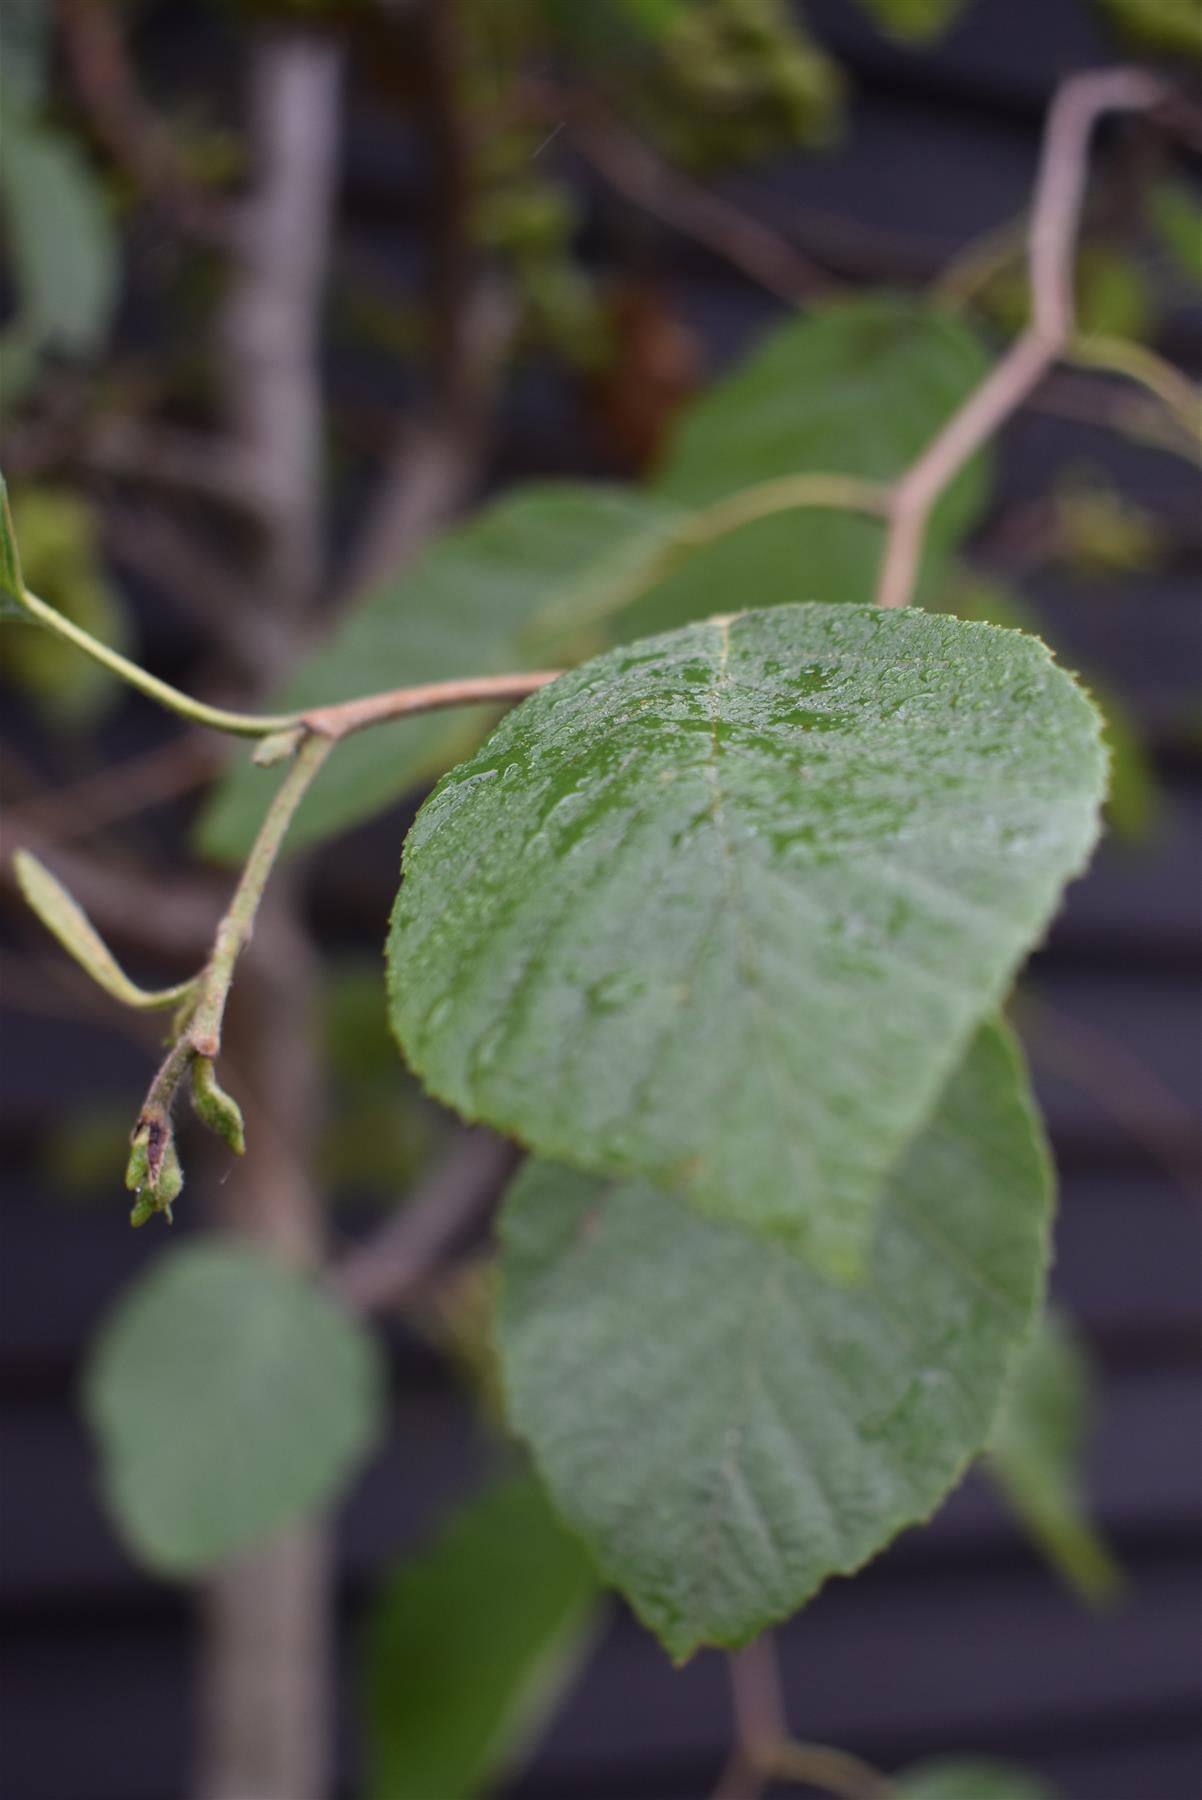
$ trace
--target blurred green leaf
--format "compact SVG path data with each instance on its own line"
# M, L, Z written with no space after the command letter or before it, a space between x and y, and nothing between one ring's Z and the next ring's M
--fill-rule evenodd
M1166 181L1155 183L1148 196L1148 216L1154 230L1175 261L1179 269L1196 284L1202 285L1202 205L1196 193L1182 182Z
M753 484L804 472L830 471L886 481L900 474L984 375L988 359L974 331L909 298L875 295L826 308L777 327L685 414L653 490L681 507L704 507ZM874 597L885 532L873 518L825 509L799 509L756 522L713 544L613 620L613 634L622 642L681 625L745 602L758 607L801 601L870 602ZM966 535L982 511L988 488L988 458L976 457L957 478L934 509L924 555L928 586L948 550Z
M673 1195L540 1162L529 1162L506 1197L502 1215L499 1343L509 1412L567 1522L585 1538L602 1569L677 1660L705 1645L735 1646L800 1608L830 1575L854 1572L902 1529L928 1517L988 1435L1008 1370L1042 1295L1052 1199L1050 1177L1017 1050L997 1027L985 1026L923 1131L889 1179L866 1278L850 1290L830 1285L765 1237L702 1218Z
M680 517L676 509L654 497L619 488L567 483L520 488L431 546L411 574L373 590L337 633L284 686L279 700L289 711L395 686L531 667L539 646L531 634L540 614L589 619L597 597L639 563ZM496 708L464 707L398 721L345 741L303 800L289 838L294 848L332 834L376 814L469 750L496 717ZM222 783L202 826L202 845L212 855L237 861L247 852L262 815L270 778L244 761Z
M1075 272L1076 320L1078 334L1144 339L1152 335L1155 323L1155 303L1146 275L1132 256L1109 245L1087 244L1078 251ZM979 308L1003 330L1016 333L1026 325L1030 315L1030 287L1024 267L1003 267L982 283L975 299Z
M981 1760L948 1760L928 1763L902 1775L891 1787L892 1800L1057 1800L1057 1793L1039 1778L1013 1766Z
M24 592L24 581L17 539L6 482L0 474L0 619L9 619L28 624L32 622L28 614L20 604L20 598Z
M0 14L0 103L7 117L10 106L26 113L33 112L41 103L45 93L50 31L50 0L6 0Z
M22 571L1 577L7 582L23 576L30 589L62 614L117 650L128 650L131 636L128 612L117 589L109 581L98 547L94 516L86 501L61 489L29 485L13 496L13 508L19 525ZM4 679L20 690L56 728L89 727L121 694L121 684L111 672L49 630L33 629L5 634L1 650Z
M596 1618L599 1586L583 1548L558 1522L537 1482L521 1477L485 1491L446 1523L432 1546L392 1574L375 1606L370 1639L369 1685L370 1779L370 1800L476 1800L527 1756L562 1693L578 1670Z
M1017 1363L1003 1406L989 1440L986 1467L1055 1570L1083 1598L1094 1605L1113 1598L1122 1586L1121 1573L1105 1541L1090 1522L1082 1490L1080 1467L1093 1411L1092 1377L1084 1347L1063 1317L1047 1314Z
M639 30L654 39L661 37L680 20L690 0L615 0L618 10Z
M1057 480L1053 495L1055 544L1056 557L1075 572L1092 576L1125 574L1152 570L1164 559L1167 532L1156 514L1127 498L1120 489L1093 470L1069 470Z
M73 355L86 355L98 349L108 330L116 302L120 270L116 237L100 186L76 144L59 130L36 124L15 107L7 106L4 128L4 156L0 166L0 185L21 315L40 343Z
M858 0L861 7L887 32L899 39L916 43L928 42L946 30L965 9L968 0Z
M1086 683L1103 718L1103 737L1110 754L1110 783L1105 809L1108 826L1118 836L1134 844L1144 843L1154 836L1163 816L1163 795L1154 762L1137 719L1111 688L1091 676Z
M1150 50L1158 50L1195 59L1202 56L1202 10L1195 0L1097 0L1099 4L1123 36Z
M150 1566L173 1575L197 1574L333 1501L368 1453L382 1425L383 1369L374 1341L306 1279L256 1251L211 1243L165 1253L122 1295L96 1341L85 1375L84 1407L99 1448L105 1497L126 1542Z
M1102 733L1109 755L1109 787L1103 808L1109 829L1117 835L1134 843L1145 842L1155 831L1162 814L1161 789L1152 757L1136 719L1110 685L1091 674L1078 674L1102 717ZM985 576L962 565L953 571L937 597L936 609L1047 638L1043 623L1019 593L996 577Z

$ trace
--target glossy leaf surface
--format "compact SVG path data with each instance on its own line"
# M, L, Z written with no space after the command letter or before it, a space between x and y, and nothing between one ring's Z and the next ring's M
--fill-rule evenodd
M1091 705L1035 639L953 619L819 606L777 609L698 626L601 657L531 698L435 790L410 833L389 943L391 1019L407 1058L438 1098L556 1160L679 1189L708 1214L777 1234L831 1273L855 1274L884 1176L928 1115L980 1018L993 1009L1095 837L1105 766Z
M474 1800L521 1759L581 1661L599 1600L597 1579L583 1547L555 1518L537 1482L517 1477L478 1497L453 1516L434 1543L391 1576L375 1608L370 1641L369 1700L372 1800Z
M850 1572L939 1503L989 1432L1007 1371L1042 1293L1051 1203L1050 1181L1016 1052L996 1027L986 1027L888 1189L866 1279L852 1291L829 1285L771 1242L709 1221L652 1187L616 1184L545 1163L530 1163L510 1191L503 1212L499 1341L509 1408L567 1522L589 1542L602 1569L676 1658L707 1644L736 1645L797 1610L830 1575Z
M203 1245L163 1255L119 1302L96 1343L85 1386L86 1413L100 1448L104 1493L125 1539L143 1560L163 1572L183 1575L204 1570L329 1502L369 1450L380 1422L382 1383L378 1354L366 1334L302 1278L257 1252Z

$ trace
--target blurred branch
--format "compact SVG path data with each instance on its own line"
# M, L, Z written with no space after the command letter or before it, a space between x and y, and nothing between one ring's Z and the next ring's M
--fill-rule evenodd
M147 105L128 57L123 32L125 14L106 0L57 0L62 40L76 90L95 133L119 167L169 216L174 226L203 243L228 246L231 227L230 211L192 179L167 128Z
M252 188L240 206L237 248L222 320L220 361L225 411L234 442L261 472L265 513L252 575L260 609L297 631L321 584L325 542L322 496L323 419L318 343L339 156L341 56L335 40L282 25L264 28L254 45L251 67ZM200 1800L321 1800L328 1789L332 1699L333 1567L328 1525L316 1520L294 1527L207 1581L203 1593L201 1766L197 1790ZM255 940L247 949L225 1032L229 1060L248 1074L246 1129L268 1138L251 1156L235 1193L214 1189L232 1229L259 1239L284 1261L315 1269L324 1252L324 1212L310 1173L321 1085L314 1022L315 980L311 950L300 922L296 870L283 870L259 913ZM262 682L274 677L276 656L269 645L255 655Z
M459 16L454 0L424 0L421 12L426 122L435 169L429 305L438 392L430 415L424 423L403 426L346 564L341 587L352 599L382 577L400 574L428 536L459 509L475 484L485 451L497 390L517 324L516 307L498 278L479 272L472 242L473 136L461 102Z
M251 65L251 130L255 168L252 188L240 205L237 250L222 322L222 379L232 440L256 472L265 528L258 573L264 600L281 616L294 618L304 611L320 587L324 555L324 527L320 501L323 430L318 344L339 153L341 52L332 38L281 29L262 38Z
M1058 90L1049 115L1034 198L1028 249L1032 303L1031 323L893 488L888 532L879 581L878 602L883 607L905 606L914 586L929 512L956 472L1027 398L1072 339L1075 308L1073 254L1087 175L1087 154L1092 131L1099 118L1114 110L1147 110L1161 104L1167 92L1162 80L1140 69L1130 68L1070 77Z
M820 1789L840 1800L889 1800L893 1785L863 1760L830 1746L798 1742L790 1737L774 1640L768 1632L728 1659L734 1719L735 1749L712 1800L758 1800L769 1782L793 1782Z
M381 577L401 574L430 535L460 508L474 487L487 445L495 397L516 326L516 307L496 278L479 278L455 323L457 350L450 379L428 421L403 426L346 563L341 586L352 601Z
M259 607L254 585L237 574L231 558L217 555L197 531L190 530L162 508L113 504L106 505L101 521L107 547L120 564L139 575L183 609L218 642L223 657L243 678L253 678L261 668L274 666L283 656L283 628L270 612Z
M402 1305L429 1278L447 1252L481 1218L519 1159L518 1150L486 1129L463 1129L455 1145L373 1235L347 1252L331 1273L330 1285L337 1296L356 1309L369 1312L388 1310Z
M787 304L797 306L833 296L840 288L833 277L769 226L739 206L695 182L660 159L644 142L597 104L561 90L535 87L531 92L548 119L565 120L571 142L611 187L682 235L695 240Z
M127 818L192 792L209 780L219 765L219 753L210 738L200 732L175 737L145 753L103 767L69 787L55 790L8 814L8 831L24 844L36 835L54 839L55 844L105 829Z

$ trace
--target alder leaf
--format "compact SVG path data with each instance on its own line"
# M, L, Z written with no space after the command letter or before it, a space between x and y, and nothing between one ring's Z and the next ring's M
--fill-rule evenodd
M540 613L567 620L592 612L595 592L619 583L678 520L678 509L632 490L564 483L525 488L485 509L471 522L434 543L410 574L376 589L277 695L281 709L292 711L399 686L534 667L526 634ZM469 707L408 718L350 739L339 747L302 802L289 837L293 849L370 818L472 748L496 716L496 707ZM224 860L242 859L260 823L268 787L262 772L246 761L223 782L201 828L204 850Z
M672 1655L681 1660L703 1645L738 1645L799 1608L830 1575L853 1572L903 1528L928 1517L987 1438L1011 1360L1027 1331L1044 1286L1052 1195L1050 1175L1016 1048L998 1027L987 1026L950 1084L933 1121L888 1184L866 1279L852 1291L829 1285L771 1241L703 1219L672 1196L645 1185L615 1184L548 1163L529 1163L509 1192L502 1213L499 1349L511 1421L528 1443L559 1511Z
M439 1099L555 1160L677 1188L707 1214L779 1235L832 1275L852 1276L862 1258L883 1178L928 1116L980 1018L994 1009L1094 841L1106 770L1093 707L1035 638L951 618L810 605L738 615L609 653L544 689L507 718L478 753L442 780L410 832L388 946L391 1019L407 1059Z
M375 1606L369 1643L370 1800L472 1800L522 1761L576 1671L592 1634L599 1603L598 1581L583 1546L560 1525L537 1481L514 1477L479 1496L453 1517L426 1551L391 1574Z
M100 1449L104 1493L124 1538L145 1563L167 1574L198 1573L329 1503L361 1463L381 1427L383 1375L379 1353L366 1333L302 1277L253 1250L206 1244L163 1255L121 1298L98 1338L85 1378L85 1410Z
M1058 1800L1058 1792L1029 1772L1011 1765L975 1760L941 1760L922 1765L903 1775L889 1790L893 1800Z
M833 472L887 482L903 472L988 371L988 356L971 327L913 299L879 294L835 305L789 322L768 336L685 415L654 490L680 507L703 508L751 485L806 472ZM874 599L884 538L881 521L854 513L804 507L764 519L719 540L614 618L614 637L625 642L730 609L732 594L758 607L804 601L869 603ZM938 577L947 552L965 537L982 510L988 487L988 458L977 455L951 483L932 514L924 553L922 597Z
M1097 1605L1113 1599L1122 1590L1122 1575L1105 1540L1090 1522L1082 1491L1080 1465L1091 1422L1092 1398L1091 1373L1084 1348L1063 1317L1048 1314L1016 1364L1006 1399L989 1439L986 1467L1016 1513L1057 1572L1087 1602Z

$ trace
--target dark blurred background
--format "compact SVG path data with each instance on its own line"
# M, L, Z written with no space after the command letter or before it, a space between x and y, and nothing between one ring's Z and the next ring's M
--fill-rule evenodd
M884 1767L958 1748L1016 1758L1060 1784L1068 1800L1186 1800L1202 1791L1199 1254L1196 1188L1200 1033L1202 534L1196 469L1096 422L1086 390L1067 376L1007 429L977 564L1018 584L1063 658L1117 695L1129 723L1132 803L1031 968L1018 1004L1062 1174L1054 1290L1095 1358L1099 1397L1087 1477L1091 1505L1129 1579L1122 1602L1097 1614L1059 1585L984 1483L972 1477L927 1529L910 1533L855 1581L835 1582L779 1637L792 1718L804 1735L849 1746ZM0 1775L12 1800L165 1800L188 1790L195 1764L197 1600L134 1567L103 1519L75 1395L82 1348L112 1298L162 1240L126 1230L119 1176L128 1122L151 1068L151 1046L84 991L14 906L5 908L0 1345ZM1103 12L1081 0L973 0L944 36L923 47L898 46L841 0L811 0L806 16L849 83L845 125L830 148L778 150L713 184L841 279L910 286L927 281L968 242L1024 212L1046 105L1060 77L1121 55ZM524 476L635 473L689 390L782 316L782 302L721 257L618 193L567 135L546 150L580 206L574 245L584 275L604 278L619 353L598 373L544 345L509 366L491 423L464 426L465 469L443 498L451 509ZM17 399L4 456L11 480L81 495L99 608L157 672L228 694L254 682L204 636L177 535L163 534L159 562L135 541L149 506L119 448L80 458L75 422L103 406L140 418L169 364L174 424L204 419L199 340L211 325L217 259L201 248L182 271L177 194L139 205L130 173L110 166L127 261L111 359L53 372L47 399ZM411 348L439 195L412 65L364 55L347 72L344 157L323 361L333 425L331 531L349 544L405 412L433 406L430 458L442 450L426 362ZM173 895L208 758L142 702L111 692L55 715L25 670L10 671L4 692L7 837L71 859L115 858L166 968L174 923L211 891ZM296 905L324 960L316 991L331 1096L315 1152L336 1238L354 1235L408 1182L449 1131L402 1082L384 1037L377 961L406 813L394 812L303 866ZM515 1796L527 1800L693 1800L712 1786L730 1735L723 1663L707 1653L678 1673L619 1608ZM357 1794L356 1636L370 1584L476 1482L491 1449L445 1355L436 1330L389 1326L394 1433L338 1519L338 1793ZM194 162L235 168L249 46L256 32L294 27L264 11L174 3L126 8L122 26L142 80L192 138ZM1202 299L1151 259L1130 306L1152 297L1159 350L1195 376L1202 372ZM114 819L102 769L127 757L148 773L146 813ZM103 132L58 49L55 105L102 159ZM1135 534L1115 550L1097 542L1084 494ZM46 563L77 528L50 507ZM236 563L239 524L213 520Z

